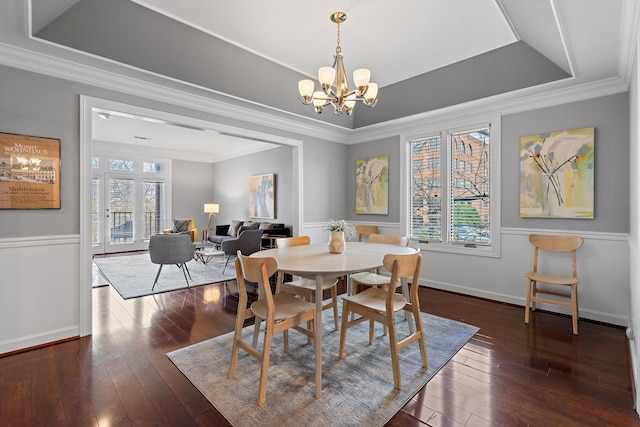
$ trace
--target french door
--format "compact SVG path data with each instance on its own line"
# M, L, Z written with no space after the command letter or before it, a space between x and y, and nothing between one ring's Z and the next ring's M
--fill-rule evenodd
M162 232L165 225L166 208L165 197L165 180L161 179L144 177L133 174L106 173L100 174L93 173L92 182L92 253L97 254L130 251L147 249L150 236Z

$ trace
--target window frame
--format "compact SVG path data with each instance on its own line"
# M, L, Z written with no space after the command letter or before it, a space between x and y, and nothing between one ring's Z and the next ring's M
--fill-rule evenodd
M426 124L401 133L400 140L401 177L400 182L400 224L403 235L410 236L410 222L409 217L412 200L411 185L411 141L441 135L441 164L448 167L441 167L440 178L443 203L441 220L443 227L441 234L443 240L439 242L431 241L427 242L416 239L410 239L411 245L418 247L423 251L444 252L449 253L500 258L501 254L501 228L500 215L501 209L500 186L500 172L501 118L499 114L462 118L454 120ZM451 189L451 170L454 166L451 161L452 151L460 148L451 146L449 136L454 133L488 126L491 130L491 137L489 146L490 160L489 182L491 207L490 218L490 244L485 246L478 245L473 247L457 242L448 241L449 220L453 206L448 202Z

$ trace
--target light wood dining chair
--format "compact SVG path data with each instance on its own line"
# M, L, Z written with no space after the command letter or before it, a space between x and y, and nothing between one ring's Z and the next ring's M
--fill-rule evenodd
M379 233L379 226L375 225L355 225L355 229L357 234L358 234L358 242L362 242L363 238L368 239L371 234L375 234Z
M350 274L350 286L351 294L355 294L359 292L362 287L379 287L386 289L390 284L391 277L387 275L381 275L377 270L354 273ZM409 239L404 236L376 234L371 234L369 237L369 243L377 243L392 244L405 247L408 245ZM374 322L370 321L370 342L373 338L374 330ZM385 325L383 332L383 336L387 334L387 329ZM394 288L395 289L399 286L401 282L397 281Z
M279 288L276 292L280 291L285 292L303 297L307 302L313 302L316 288L316 282L314 279L302 278L288 282L283 282L282 277L282 273L279 273L278 284L282 283ZM323 303L322 310L333 309L335 331L339 329L338 297L337 290L338 280L323 282L322 291L330 290L331 296L329 302ZM276 239L276 247L280 248L292 246L309 245L311 240L309 236L296 236L288 238L280 238Z
M579 279L577 275L577 249L583 245L583 238L576 236L566 236L531 234L528 239L534 247L533 270L524 274L527 280L527 290L525 314L525 323L529 324L530 311L535 311L537 302L567 307L571 309L572 323L572 331L574 335L578 335L578 289ZM539 271L539 259L542 252L560 252L571 253L572 266L571 271L571 276L544 274ZM569 288L569 291L552 289L548 285ZM537 294L553 295L553 298L541 297ZM538 287L541 282L543 287Z
M241 348L261 362L261 367L258 391L258 405L263 405L266 400L266 392L268 372L273 335L283 331L284 337L284 352L288 353L288 330L293 328L313 339L313 331L299 326L304 323L311 322L311 327L315 328L315 305L287 293L272 294L269 278L278 270L278 264L275 258L266 258L243 256L239 250L235 262L239 300L229 372L228 377L231 379L235 377L238 355ZM245 320L252 318L265 320L264 341L262 351L242 340L242 331ZM258 283L261 297L247 308L248 299L245 281Z
M410 254L387 254L384 258L384 265L391 273L391 281L395 282L403 278L412 278L409 301L401 294L396 293L394 288L390 286L385 289L373 287L354 295L342 297L343 307L340 337L339 358L343 360L345 353L345 345L347 329L367 319L382 323L389 329L389 336L394 385L396 389L401 390L401 381L399 359L399 350L413 342L418 340L423 368L428 369L428 358L425 335L420 313L420 308L418 296L419 280L422 258L420 252ZM395 313L401 310L412 313L415 324L415 331L399 342L395 320ZM354 313L359 317L349 320L349 313Z
M353 294L358 293L360 286L372 286L379 287L388 285L390 277L385 275L378 274L378 271L368 271L366 272L354 273L350 275L351 283L351 290ZM400 246L407 246L409 241L408 237L402 236L376 234L371 234L369 237L369 243L381 243L392 244ZM396 284L397 287L400 284Z

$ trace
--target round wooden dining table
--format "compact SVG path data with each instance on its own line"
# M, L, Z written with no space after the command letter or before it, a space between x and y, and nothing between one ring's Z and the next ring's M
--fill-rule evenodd
M294 246L264 250L254 253L250 257L273 257L278 260L278 272L315 279L316 283L315 297L316 307L316 323L314 343L315 363L315 379L316 397L321 397L322 359L322 285L325 280L330 280L357 272L375 269L383 265L383 259L386 254L407 254L415 252L414 248L382 243L354 242L347 242L344 252L339 254L330 253L327 244L317 244ZM347 283L347 290L351 285Z

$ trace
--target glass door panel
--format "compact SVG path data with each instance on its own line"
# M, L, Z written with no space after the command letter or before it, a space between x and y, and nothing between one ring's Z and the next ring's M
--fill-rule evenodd
M135 219L136 207L136 191L136 180L132 177L120 177L107 175L105 190L105 237L105 252L117 252L134 250L138 249L136 241L136 223Z
M147 248L150 235L162 233L166 227L165 218L165 182L162 180L145 180L142 182L143 202L142 210L144 215L143 222L144 226L142 232L142 241Z

